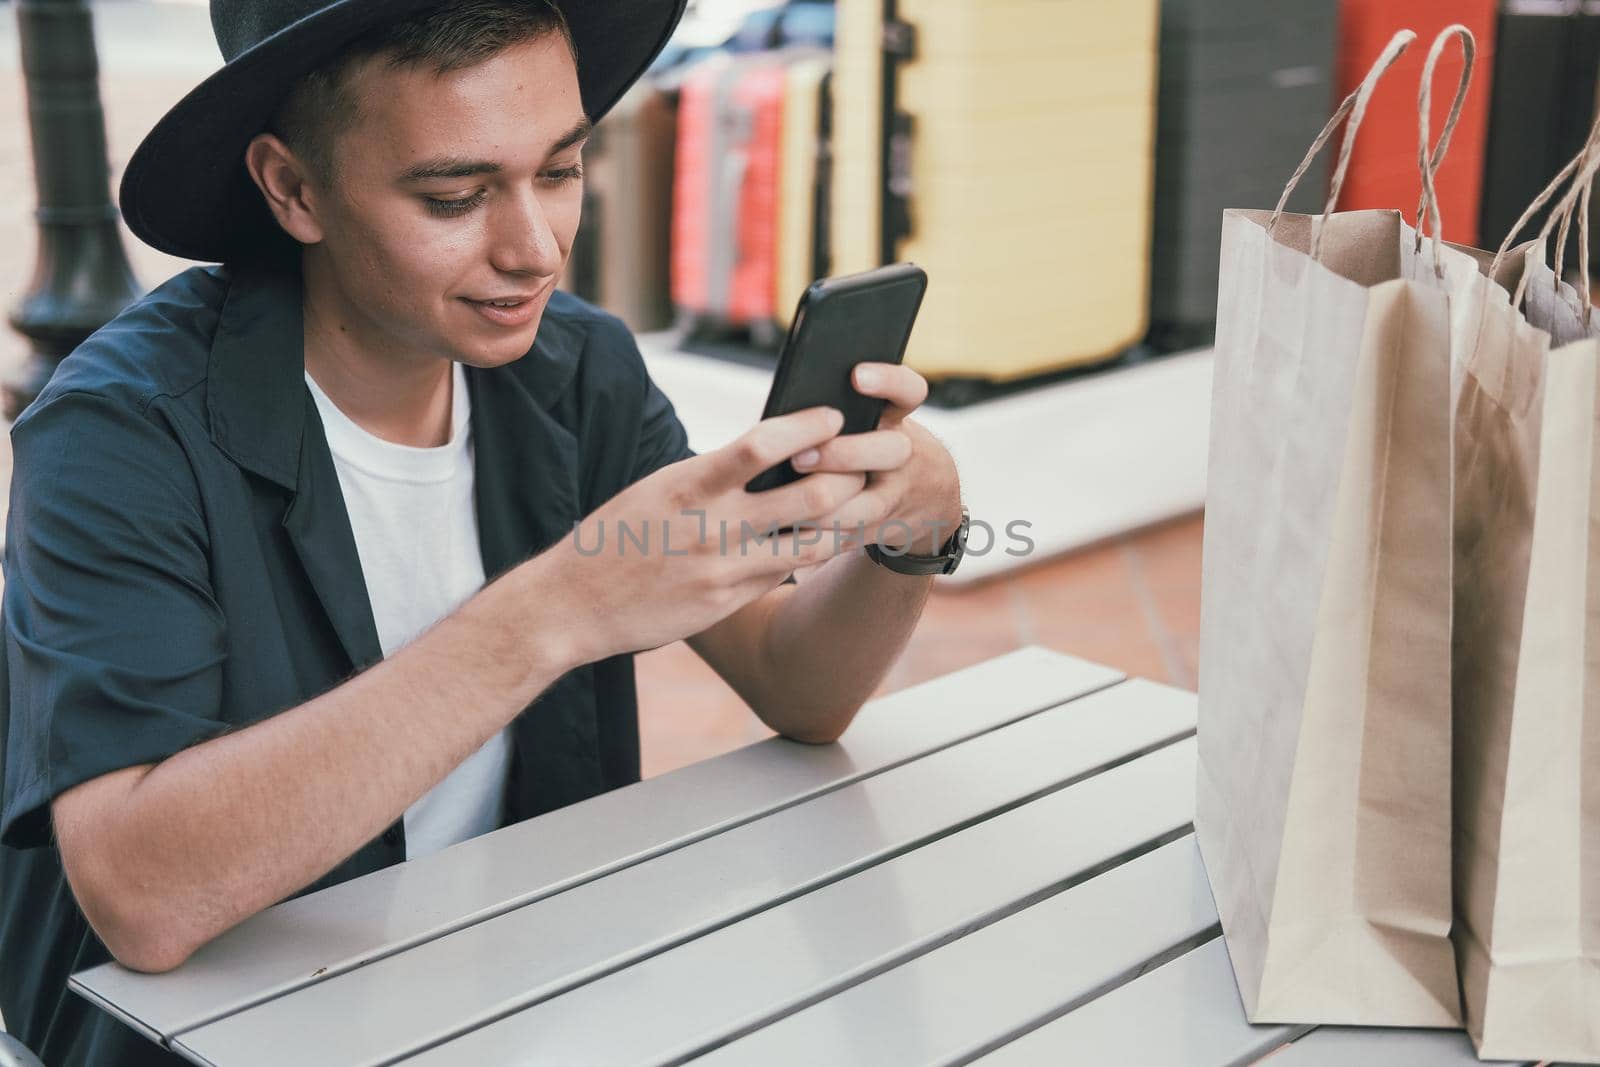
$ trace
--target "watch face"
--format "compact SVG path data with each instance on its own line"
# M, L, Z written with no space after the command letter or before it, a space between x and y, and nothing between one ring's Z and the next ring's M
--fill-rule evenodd
M967 510L964 506L962 519L953 536L950 551L950 557L943 573L947 575L953 573L964 556L970 522Z

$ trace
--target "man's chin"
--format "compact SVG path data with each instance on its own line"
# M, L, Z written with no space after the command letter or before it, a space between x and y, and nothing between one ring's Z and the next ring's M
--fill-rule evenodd
M512 363L526 355L533 346L544 312L542 306L529 322L514 329L501 329L498 337L485 338L481 335L470 337L458 337L455 346L457 360L468 365L487 369Z

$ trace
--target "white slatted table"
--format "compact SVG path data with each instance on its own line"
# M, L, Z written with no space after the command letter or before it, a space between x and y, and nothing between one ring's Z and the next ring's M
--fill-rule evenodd
M1033 647L873 702L837 746L811 747L773 739L271 909L218 939L169 975L139 975L111 963L73 976L73 989L195 1063L223 1067L606 1065L808 1065L1140 1063L1215 1067L1273 1056L1273 1067L1348 1064L1424 1066L1477 1062L1461 1033L1254 1027L1245 1024L1192 833L1195 697Z

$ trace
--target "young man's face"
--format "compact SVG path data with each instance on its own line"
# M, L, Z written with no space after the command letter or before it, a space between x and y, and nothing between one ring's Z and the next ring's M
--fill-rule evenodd
M568 257L579 222L582 191L580 152L588 131L573 60L565 40L553 34L513 47L476 66L440 75L426 67L392 69L381 62L367 62L350 84L359 99L360 121L336 140L336 186L322 197L323 255L327 256L341 311L367 344L381 345L398 358L425 359L433 355L485 367L508 363L527 353ZM514 307L491 307L489 301L519 301Z

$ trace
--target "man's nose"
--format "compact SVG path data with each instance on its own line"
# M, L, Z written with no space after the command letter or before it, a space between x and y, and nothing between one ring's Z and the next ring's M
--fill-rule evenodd
M525 273L546 278L557 272L561 265L561 252L546 208L535 191L525 188L516 195L501 198L502 209L491 219L491 261L497 269L510 273Z

